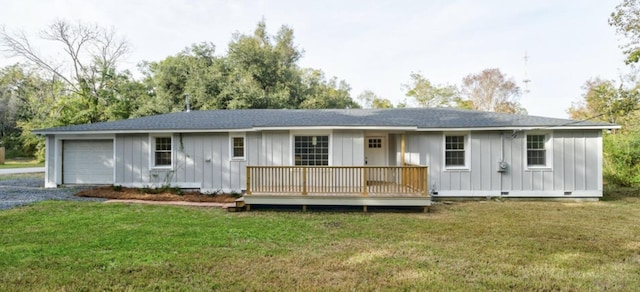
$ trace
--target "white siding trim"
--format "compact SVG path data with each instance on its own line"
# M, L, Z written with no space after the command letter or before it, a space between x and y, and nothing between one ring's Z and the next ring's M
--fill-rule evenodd
M565 195L565 191L515 191L503 190L503 192L508 192L508 195L501 195L500 190L486 191L454 191L440 190L437 195L431 195L435 198L442 197L500 197L508 198L510 197L547 198L564 198L568 199L575 198L583 198L587 197L594 198L602 197L602 190L590 190L574 191L569 195Z
M144 188L146 187L157 188L165 186L167 184L164 182L131 182L129 183L120 183L116 184L124 187L135 188ZM171 187L175 187L189 189L201 189L201 182L172 182L169 184Z
M55 183L55 179L52 181L50 178L49 168L50 164L49 160L50 158L51 148L49 148L55 145L50 145L49 141L49 137L45 137L45 188L56 188L57 184ZM55 178L55 172L57 171L54 171L54 176ZM54 157L55 159L55 154ZM54 165L55 167L55 162Z

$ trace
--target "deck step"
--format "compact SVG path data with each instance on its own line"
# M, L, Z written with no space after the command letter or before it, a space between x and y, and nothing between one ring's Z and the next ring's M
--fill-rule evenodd
M231 206L227 208L227 211L230 212L236 212L245 211L246 209L245 204L246 206L246 204L243 197L242 197L235 200L235 206Z

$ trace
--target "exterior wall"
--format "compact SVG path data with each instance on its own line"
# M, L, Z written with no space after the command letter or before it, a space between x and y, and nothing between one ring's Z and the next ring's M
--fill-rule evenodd
M212 192L219 191L240 191L246 182L244 178L244 173L247 160L255 159L248 150L256 143L255 135L247 135L245 144L249 143L246 148L246 160L232 160L230 154L230 142L228 133L205 133L203 134L173 134L173 141L174 163L172 169L155 169L150 166L150 139L148 134L132 135L118 135L116 139L116 184L138 187L143 186L157 186L165 184L169 184L185 188L200 188L204 191Z
M115 152L116 161L115 168L115 184L130 185L137 183L148 184L152 182L149 170L149 138L148 134L136 134L134 135L116 135Z
M469 168L462 170L445 169L443 132L414 132L405 134L405 162L412 164L429 166L429 189L440 197L475 197L497 196L520 197L600 197L602 193L602 132L598 130L568 131L551 131L550 142L551 164L548 168L526 169L526 132L517 132L514 137L511 131L464 132L469 138L466 149L469 153ZM172 169L154 169L150 167L150 139L148 134L120 134L115 136L114 153L116 160L114 173L115 184L134 187L157 186L168 183L185 188L200 188L204 191L242 191L246 185L245 174L247 165L285 166L292 165L293 155L292 133L288 131L265 131L245 133L245 160L231 159L230 137L228 133L203 133L173 134L174 165ZM335 130L330 133L330 166L364 166L365 132L353 130ZM54 187L61 182L61 141L65 139L88 139L104 137L88 135L60 136L49 135L46 139L45 187ZM401 165L401 134L388 134L389 165ZM497 173L498 161L506 161L509 166L505 173Z
M446 169L444 165L444 152L443 133L415 133L406 135L406 161L415 164L427 165L429 169L429 182L430 190L440 196L457 196L466 197L473 196L550 197L600 197L602 193L602 148L601 131L583 131L553 131L549 143L552 160L549 168L526 169L526 132L519 132L514 138L511 132L470 132L467 152L470 151L469 169L455 170ZM509 165L505 174L497 171L499 161L505 161Z
M260 148L248 149L248 152L255 152L259 153L258 165L271 166L282 166L291 165L292 155L292 145L289 131L266 131L261 133L261 144Z
M335 166L359 166L364 165L364 131L333 131L332 138L330 143L331 147L331 160L330 165Z
M227 133L173 134L174 165L172 169L154 169L150 167L150 139L148 134L126 134L116 136L115 154L116 158L115 183L120 185L136 187L151 186L159 186L165 184L169 184L186 188L199 188L209 192L222 191L227 192L244 190L246 185L246 179L245 174L247 165L287 166L292 164L292 155L291 133L287 131L246 132L245 141L245 160L231 160L230 139ZM362 131L344 131L331 134L332 165L363 165L363 144L364 136Z

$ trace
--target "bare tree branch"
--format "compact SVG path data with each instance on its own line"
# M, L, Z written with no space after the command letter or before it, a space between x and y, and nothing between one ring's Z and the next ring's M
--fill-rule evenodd
M68 58L60 61L67 66L57 66L51 61L47 61L32 45L25 33L9 34L4 27L0 28L0 43L3 52L16 57L21 57L64 81L71 90L80 95L97 100L101 98L99 93L106 85L106 78L111 72L115 72L116 65L121 58L129 52L129 47L126 41L117 38L114 29L108 30L97 26L80 23L73 25L63 20L56 20L45 30L40 33L41 38L62 45L62 49Z

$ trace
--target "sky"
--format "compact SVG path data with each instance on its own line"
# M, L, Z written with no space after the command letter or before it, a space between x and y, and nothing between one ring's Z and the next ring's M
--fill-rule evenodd
M402 84L408 83L411 72L418 72L434 83L458 85L465 76L490 68L497 68L513 79L524 89L525 71L529 77L528 92L519 99L530 115L565 118L571 103L579 101L584 92L583 85L587 80L597 77L616 80L627 71L619 45L621 41L606 21L620 0L494 0L381 1L339 0L310 1L152 0L0 0L0 24L10 31L22 30L34 38L55 19L91 23L113 28L131 44L132 51L120 67L134 71L140 61L158 61L175 54L194 43L211 42L216 45L217 54L224 54L234 32L250 34L262 18L266 21L268 31L274 35L283 24L293 28L297 46L305 51L299 65L323 70L327 77L335 76L351 85L351 96L355 98L365 90L371 90L379 96L390 99L394 104L406 99ZM0 54L0 67L20 61ZM45 44L39 48L42 53L57 57ZM525 51L529 58L525 67Z

